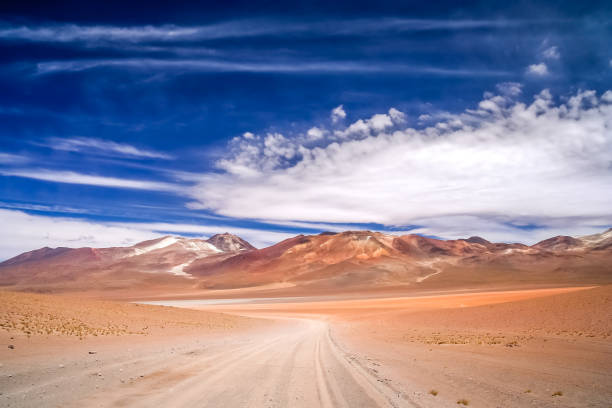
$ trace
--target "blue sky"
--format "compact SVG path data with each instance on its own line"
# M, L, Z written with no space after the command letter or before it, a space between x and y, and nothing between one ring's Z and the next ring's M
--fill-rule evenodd
M611 146L612 62L612 8L604 2L498 2L437 2L382 2L284 3L239 2L224 7L217 3L155 4L127 9L124 3L105 2L85 8L74 2L0 6L0 210L6 226L0 258L41 246L123 245L164 233L203 236L230 230L262 247L297 233L366 228L399 233L409 231L446 238L478 234L493 240L531 242L556 234L586 234L610 227Z

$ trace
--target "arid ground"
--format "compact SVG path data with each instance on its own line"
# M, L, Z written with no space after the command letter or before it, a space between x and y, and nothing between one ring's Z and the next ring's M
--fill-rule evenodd
M156 406L181 407L336 407L436 407L468 405L478 407L610 407L612 397L612 286L498 291L459 291L344 299L338 298L243 299L238 303L213 304L192 300L164 301L180 308L82 299L72 296L0 292L0 407Z

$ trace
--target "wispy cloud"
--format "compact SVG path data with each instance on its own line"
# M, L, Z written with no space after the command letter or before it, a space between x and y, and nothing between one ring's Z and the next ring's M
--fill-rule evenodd
M146 149L139 148L128 144L118 143L111 141L92 138L87 138L81 137L79 138L49 138L44 145L56 150L60 150L78 152L91 152L101 154L127 156L139 158L170 159L174 159L171 155L164 153Z
M549 59L551 60L555 60L559 59L561 55L557 46L552 46L550 47L545 49L542 53L543 58Z
M0 201L0 207L8 209L17 209L34 211L47 212L69 213L78 214L85 214L90 211L83 209L57 205L36 204L17 202L4 202Z
M162 182L128 179L101 176L78 173L70 171L58 171L42 169L14 169L10 170L0 170L1 175L27 178L52 182L61 183L86 185L130 189L146 190L168 192L179 192L184 189L178 185Z
M140 71L161 70L172 70L182 72L194 71L201 72L237 72L270 73L314 73L375 73L380 72L393 73L401 75L421 75L463 77L481 76L496 77L511 75L511 72L489 69L450 68L379 62L339 61L322 61L318 62L294 61L262 62L234 61L207 59L142 59L127 58L123 59L101 59L52 61L40 62L36 66L39 75L61 72L77 72L101 67L112 68L127 68Z
M0 40L62 43L75 42L82 42L90 44L103 44L127 42L132 43L161 42L187 42L235 38L270 36L304 36L308 37L373 35L377 33L444 30L503 29L530 24L546 24L551 20L465 19L424 19L379 18L371 19L300 21L283 21L267 19L248 19L218 22L207 25L186 26L174 25L115 26L111 25L46 24L19 25L5 24L0 27Z
M29 158L25 156L9 153L0 152L0 164L12 164L23 163L29 161Z

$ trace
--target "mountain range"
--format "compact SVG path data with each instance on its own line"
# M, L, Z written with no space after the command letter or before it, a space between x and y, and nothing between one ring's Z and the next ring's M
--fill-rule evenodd
M263 249L257 249L241 238L228 233L215 235L207 240L170 236L166 236L127 247L97 248L42 248L25 253L0 263L0 286L21 290L49 291L135 289L148 287L204 290L267 287L285 288L289 292L321 293L419 287L470 287L505 284L588 284L609 283L612 278L612 228L600 234L580 237L557 236L530 246L521 244L493 243L480 237L452 240L441 240L412 234L399 236L369 231L351 231L313 235L299 235Z

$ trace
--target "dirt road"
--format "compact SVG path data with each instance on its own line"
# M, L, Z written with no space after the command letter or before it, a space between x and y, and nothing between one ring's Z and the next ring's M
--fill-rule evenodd
M120 406L147 407L156 406L191 407L337 407L412 406L350 359L333 341L326 322L312 319L282 318L284 324L269 333L255 335L247 341L234 339L220 348L195 350L192 356L179 364L173 359L162 359L148 379L124 386L110 392L104 391L87 400L97 406L111 407Z
M3 393L0 400L2 406L25 406L168 407L369 407L379 406L406 407L416 406L366 369L342 350L331 337L328 324L322 319L275 317L277 324L267 330L254 332L247 336L234 336L211 339L199 343L189 342L165 347L159 346L131 350L129 355L122 355L115 350L98 350L95 355L80 356L80 360L89 360L90 364L64 358L62 366L29 368L27 372L19 373L1 382ZM27 378L28 384L21 382L19 377Z

